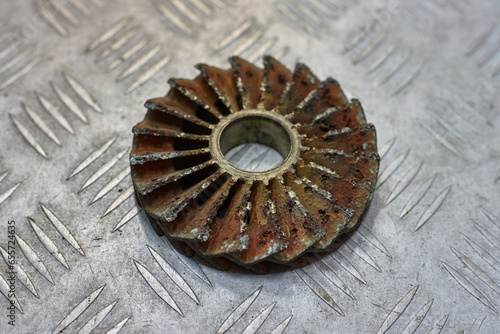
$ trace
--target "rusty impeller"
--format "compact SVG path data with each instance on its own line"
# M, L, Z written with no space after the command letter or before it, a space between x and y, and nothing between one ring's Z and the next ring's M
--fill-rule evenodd
M338 236L355 228L372 198L379 168L375 127L367 122L358 99L348 100L336 80L329 78L322 82L304 64L297 64L293 73L272 57L266 56L263 70L238 57L230 57L231 69L225 70L202 64L196 66L202 73L193 80L169 79L171 89L165 97L152 99L145 103L148 110L145 119L133 128L134 142L130 158L133 182L138 199L157 232L168 236L175 246L187 253L196 252L219 267L226 267L231 261L258 271L264 271L266 261L293 265L306 252L333 249ZM247 142L257 142L274 148L285 158L279 166L263 172L253 172L240 169L226 160L225 155L232 148Z

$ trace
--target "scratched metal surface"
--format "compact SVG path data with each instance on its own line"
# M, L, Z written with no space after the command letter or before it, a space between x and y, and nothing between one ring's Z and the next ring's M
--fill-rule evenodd
M499 143L500 9L499 1L444 0L358 1L336 0L145 0L45 0L1 1L0 19L0 143L0 246L7 247L7 220L15 220L17 237L16 296L23 313L17 311L15 328L6 323L8 300L0 296L0 333L96 332L121 333L256 333L352 333L356 332L495 333L500 327L500 248ZM262 277L238 270L219 272L197 258L189 259L175 253L164 239L156 235L132 196L127 157L132 138L131 129L146 113L142 105L147 98L166 94L168 77L195 77L194 63L203 62L227 67L226 58L235 53L260 64L261 54L270 53L288 65L303 60L322 80L331 75L340 81L348 96L360 98L369 121L376 124L382 161L378 188L361 228L335 253L298 271L276 271ZM1 261L0 290L6 296L7 266ZM252 160L250 150L243 159Z

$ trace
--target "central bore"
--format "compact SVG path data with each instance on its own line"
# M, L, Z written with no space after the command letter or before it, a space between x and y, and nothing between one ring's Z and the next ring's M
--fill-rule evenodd
M279 165L288 157L291 147L291 139L289 134L285 128L278 122L270 118L254 115L250 115L236 119L228 124L223 130L220 136L220 149L225 158L234 166L240 169L257 172L262 171L269 170Z

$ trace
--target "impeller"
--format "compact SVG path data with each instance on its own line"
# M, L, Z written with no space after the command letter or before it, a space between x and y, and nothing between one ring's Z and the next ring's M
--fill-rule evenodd
M169 79L171 88L166 96L147 101L145 105L148 109L145 119L133 128L134 142L130 158L133 182L138 199L157 232L168 236L177 247L189 252L193 250L220 267L224 267L231 261L261 272L266 261L293 265L304 253L316 250L332 250L339 235L355 228L372 198L379 168L375 127L367 122L359 100L348 100L336 80L329 78L322 82L304 64L297 64L293 73L272 57L265 56L263 70L238 57L230 57L231 69L225 70L202 64L196 66L202 73L193 80ZM263 172L245 171L231 164L224 156L229 150L241 144L251 142L265 144L279 152L285 158L279 166Z

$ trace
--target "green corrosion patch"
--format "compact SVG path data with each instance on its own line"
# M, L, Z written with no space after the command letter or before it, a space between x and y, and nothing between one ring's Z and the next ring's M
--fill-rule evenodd
M315 84L315 80L314 76L309 73L310 74L307 74L308 79L309 79L312 84Z

